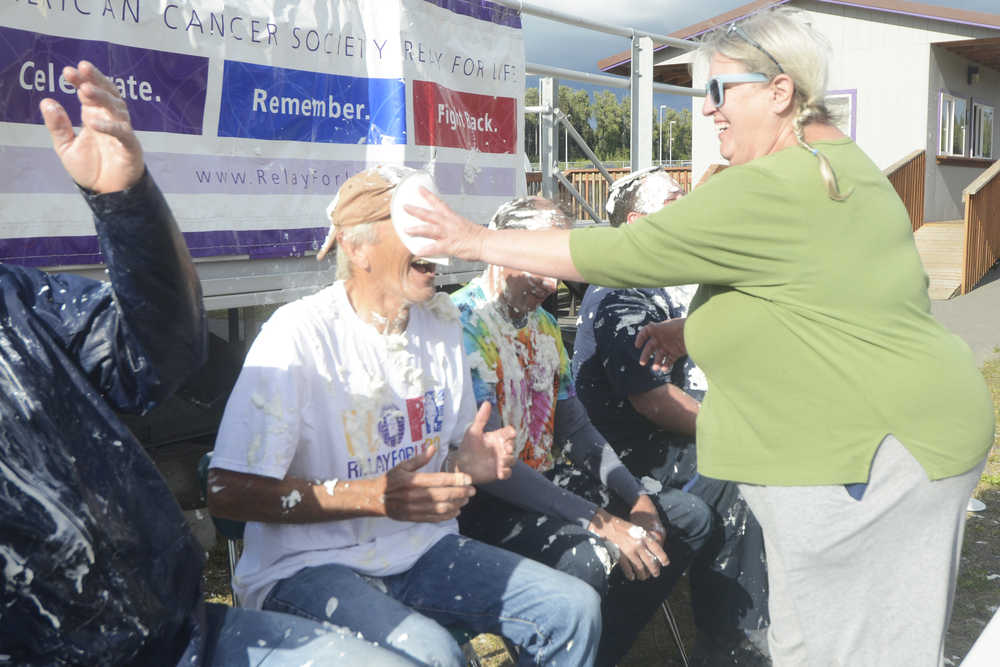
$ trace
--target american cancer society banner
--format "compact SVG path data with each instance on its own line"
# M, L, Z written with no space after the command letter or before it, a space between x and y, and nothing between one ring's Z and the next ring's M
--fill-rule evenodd
M227 2L168 0L20 0L0 8L0 261L43 266L98 263L100 259L89 213L53 154L37 105L45 96L59 100L78 124L79 108L73 88L61 76L62 67L88 58L113 79L128 104L133 125L139 131L149 169L168 198L195 256L248 255L252 258L294 256L316 249L327 233L323 210L344 180L363 168L380 164L402 164L429 169L449 203L468 216L485 222L500 203L523 192L523 118L524 56L519 13L484 0L348 0L302 3L296 0Z

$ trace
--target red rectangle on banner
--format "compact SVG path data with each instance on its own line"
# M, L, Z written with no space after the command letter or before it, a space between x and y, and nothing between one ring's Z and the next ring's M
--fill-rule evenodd
M515 98L499 97L454 91L429 81L413 81L413 91L414 131L416 144L469 149L484 153L515 153L517 125L516 119L517 105Z

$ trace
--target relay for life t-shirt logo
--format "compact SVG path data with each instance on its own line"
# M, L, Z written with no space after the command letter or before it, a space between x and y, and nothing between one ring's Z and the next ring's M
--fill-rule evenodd
M446 403L449 399L445 388L427 390L423 395L405 400L406 415L395 401L390 401L377 408L372 406L345 411L342 416L347 449L350 458L347 463L347 479L355 479L383 473L423 451L430 445L441 446L441 434ZM409 439L405 433L409 424Z
M516 145L516 99L508 97L497 97L456 91L429 81L413 81L414 134L415 144L469 149L485 153L514 154Z

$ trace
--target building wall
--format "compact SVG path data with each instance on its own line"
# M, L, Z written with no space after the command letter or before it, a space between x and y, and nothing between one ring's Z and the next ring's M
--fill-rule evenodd
M884 168L915 150L928 145L929 128L937 126L936 105L932 120L928 116L930 58L930 42L1000 36L998 31L928 19L808 0L794 1L787 4L807 12L816 26L830 41L833 52L830 65L829 91L855 91L856 141L880 168ZM701 114L703 97L693 99L693 174L696 181L711 163L722 162L712 121ZM707 66L696 61L694 69L694 86L702 85L707 77ZM933 153L929 153L928 163L933 163Z
M925 186L925 221L955 220L964 217L963 189L982 173L985 167L937 163L940 92L944 91L957 97L967 99L992 106L997 114L994 120L994 135L1000 118L1000 72L978 64L980 78L976 84L968 84L967 69L972 62L940 47L930 47L930 69L928 95L926 102L928 125L926 147L928 159ZM1000 150L1000 143L994 136L993 143L994 157Z

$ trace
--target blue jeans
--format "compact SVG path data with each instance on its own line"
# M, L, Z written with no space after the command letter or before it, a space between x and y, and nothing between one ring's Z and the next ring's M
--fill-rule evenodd
M402 667L414 664L392 652L359 639L346 630L326 627L312 621L285 614L234 608L216 604L206 604L195 611L197 630L194 638L177 665L182 666L194 665L228 667L247 665L266 667L295 667L312 662L318 665L334 664Z
M603 630L596 663L602 667L617 664L628 652L638 635L666 598L696 553L710 537L713 527L712 513L701 499L677 489L664 488L661 493L651 497L660 514L660 519L668 528L665 548L671 563L662 569L659 577L643 580L627 581L618 567L608 569L614 557L609 557L610 545L583 527L557 518L517 507L487 493L479 493L464 507L458 521L463 534L531 558L585 582L602 596ZM545 475L556 480L559 486L603 507L616 516L627 517L630 508L600 485L599 481L571 466L559 464Z
M583 582L507 551L456 535L447 535L430 548L408 571L380 578L364 577L348 567L335 564L307 568L278 583L264 600L263 608L299 615L317 621L324 621L362 633L364 638L424 664L464 665L461 650L445 626L453 626L474 632L494 632L505 636L521 647L519 663L576 666L593 664L601 631L599 596Z
M736 483L710 478L680 467L680 474L674 473L679 467L669 462L645 473L662 483L665 491L683 486L683 490L703 500L713 514L714 520L711 536L692 562L689 571L692 606L695 626L704 638L722 646L738 643L746 632L766 630L769 623L767 570L763 535L759 524L741 495Z

